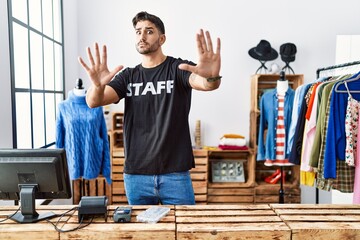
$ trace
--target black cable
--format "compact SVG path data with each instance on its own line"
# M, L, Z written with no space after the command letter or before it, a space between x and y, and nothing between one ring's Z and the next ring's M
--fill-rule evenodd
M77 209L78 211L78 207L75 207L59 215L56 215L60 218L55 222L57 223L54 223L49 220L46 221L53 225L56 231L61 233L74 231L77 230L81 229L91 224L94 218L94 216L92 216L91 220L90 218L90 222L85 223L85 225L81 225L83 224L83 217L82 217L80 222L78 226L74 228L70 229L63 230L63 228L67 222L74 214ZM68 213L72 211L74 211L70 216L69 214L68 218L63 224L60 228L58 226L60 222L60 220Z
M13 214L5 216L5 219L0 220L0 223L4 222L9 219L12 218L16 213L17 215L17 213L21 208L20 206Z

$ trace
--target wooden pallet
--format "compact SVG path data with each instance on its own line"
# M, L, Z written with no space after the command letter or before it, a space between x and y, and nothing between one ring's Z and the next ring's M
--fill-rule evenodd
M176 235L177 239L262 239L276 239L280 240L285 239L290 239L291 233L289 228L281 220L268 205L200 205L196 206L175 206L176 226Z
M82 196L106 196L108 199L108 203L112 205L112 192L111 185L107 183L105 178L101 176L100 176L95 179L88 180L80 178L72 181L73 187L73 194L72 192L73 198L73 204L78 204L80 201Z
M330 204L326 205L306 204L270 204L271 208L275 211L282 220L284 222L288 225L292 232L292 240L301 240L310 239L314 240L319 239L360 239L360 205L344 205Z

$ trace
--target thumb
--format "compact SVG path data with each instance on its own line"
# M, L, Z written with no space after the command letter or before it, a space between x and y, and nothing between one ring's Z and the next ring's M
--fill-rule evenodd
M183 64L185 63L179 65L179 69L191 72L195 72L195 66L194 66L187 64Z
M111 71L111 75L113 76L117 73L123 69L123 65L120 65L116 67Z

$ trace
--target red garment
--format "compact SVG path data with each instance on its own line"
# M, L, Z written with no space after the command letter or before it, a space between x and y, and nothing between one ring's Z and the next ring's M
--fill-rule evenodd
M225 145L219 145L218 147L223 150L248 150L248 147L246 146L241 146Z

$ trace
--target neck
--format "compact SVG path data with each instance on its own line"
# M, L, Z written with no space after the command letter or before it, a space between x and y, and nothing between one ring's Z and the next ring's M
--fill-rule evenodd
M73 92L76 96L85 96L86 94L86 90L84 89L79 89L75 88L74 87Z
M143 57L142 66L145 68L151 68L155 67L159 65L165 61L167 56L166 56L161 52L156 53L152 54L144 54Z
M288 84L288 80L279 80L278 79L277 84L276 89L277 87L277 93L281 93L283 94L287 91L289 86Z

